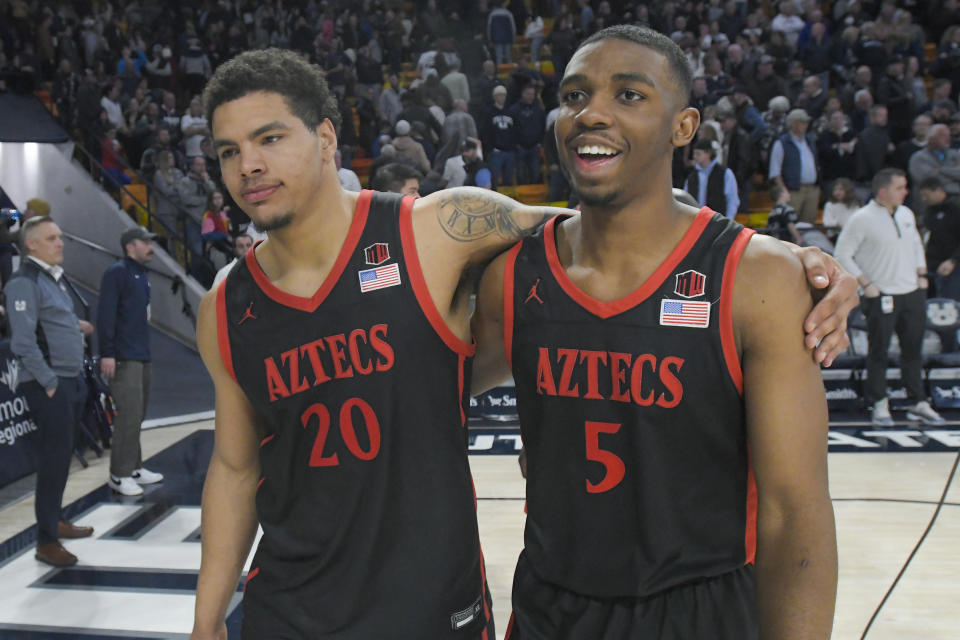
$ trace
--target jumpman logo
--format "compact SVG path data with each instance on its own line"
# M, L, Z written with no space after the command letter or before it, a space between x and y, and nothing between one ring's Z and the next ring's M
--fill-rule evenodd
M253 303L252 301L249 305L240 321L239 320L238 325L242 325L246 320L251 319L258 319L252 312Z
M544 304L542 300L537 293L537 289L541 280L539 276L533 285L530 290L527 297L524 302L525 303L529 302L532 299L536 299L541 305Z

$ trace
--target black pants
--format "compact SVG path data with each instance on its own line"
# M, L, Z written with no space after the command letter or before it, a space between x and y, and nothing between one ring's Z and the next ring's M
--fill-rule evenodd
M73 434L85 400L86 384L82 377L58 377L58 385L53 397L48 397L43 387L35 381L24 382L21 386L21 392L28 402L33 419L40 433L35 503L35 510L38 528L37 544L46 544L57 540L57 525L61 517L61 505L73 449Z
M868 339L867 372L868 377L866 387L868 397L874 402L885 398L887 389L886 374L889 346L892 335L895 331L899 340L901 353L900 360L901 377L905 385L910 400L914 403L925 398L922 380L922 344L926 321L925 290L919 289L907 294L893 296L893 308L891 313L883 313L881 297L862 298L861 307L867 322Z

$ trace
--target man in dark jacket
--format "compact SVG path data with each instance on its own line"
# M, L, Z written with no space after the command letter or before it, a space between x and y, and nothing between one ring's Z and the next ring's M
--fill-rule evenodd
M49 216L37 216L25 220L21 232L21 243L27 254L19 269L4 287L11 330L11 350L19 361L19 391L28 403L39 433L35 510L37 521L37 544L35 558L52 566L69 566L77 563L77 558L60 544L58 538L78 538L93 535L92 527L79 527L63 519L61 505L69 470L73 447L73 433L86 397L86 385L82 375L84 351L83 336L93 332L92 324L78 319L75 310L75 302L63 272L63 238L59 227Z
M960 300L960 271L956 268L960 260L960 200L956 197L949 197L938 178L932 176L922 181L918 186L919 195L926 207L925 226L930 231L926 249L927 268L935 274L929 297L944 297Z
M480 130L483 148L489 151L489 162L494 184L499 185L514 185L514 172L516 160L517 139L516 122L506 107L506 99L507 89L502 85L497 85L493 90L493 102L488 108L480 123Z
M143 266L153 258L152 240L157 236L140 227L133 227L120 236L125 258L106 269L101 281L97 320L102 374L110 381L117 412L112 439L109 486L122 495L135 496L144 493L140 485L156 483L163 479L163 475L143 468L140 447L140 427L146 413L151 377L149 334L149 317L150 289L148 273Z
M532 85L528 85L522 91L520 100L513 105L506 113L512 117L516 127L516 135L518 147L517 156L517 170L518 184L533 184L541 182L541 143L545 129L545 112L537 101L536 88Z
M736 113L727 111L720 111L717 115L723 134L721 145L726 166L733 172L738 186L740 210L746 210L753 184L753 179L757 167L753 150L753 146L747 133L743 128L739 126Z
M887 159L892 152L893 148L887 129L888 112L886 106L877 104L870 109L869 124L859 135L855 151L855 167L857 180L868 184L876 174L888 164Z
M877 103L885 105L888 110L890 123L889 130L891 140L895 145L908 138L910 134L910 124L914 116L915 109L913 92L906 82L904 76L904 59L899 56L893 56L888 59L886 67L886 73L878 82L876 97Z

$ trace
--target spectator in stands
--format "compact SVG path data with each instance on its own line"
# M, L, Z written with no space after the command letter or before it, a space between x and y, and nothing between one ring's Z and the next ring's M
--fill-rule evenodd
M948 126L949 128L951 141L950 142L950 148L954 150L960 150L960 114L955 113L950 119Z
M442 77L441 82L448 90L453 101L462 100L469 104L470 98L470 90L468 80L465 74L460 71L460 64L458 60L450 65L448 73Z
M392 143L398 155L403 156L411 160L419 171L424 174L430 170L430 164L424 149L422 145L414 140L410 135L411 131L411 126L409 122L405 120L398 120L395 126L395 131L396 135L393 139Z
M468 110L468 105L466 101L459 99L454 101L454 108L447 116L443 125L442 144L434 160L433 167L437 170L441 170L449 158L454 157L464 141L470 138L478 138L478 130L475 120Z
M909 160L909 172L914 184L921 184L927 179L933 177L938 178L944 191L950 196L960 195L960 151L950 148L950 132L948 126L937 124L930 127L928 142L925 149L918 150Z
M841 177L833 181L828 199L824 206L823 215L823 225L828 228L828 236L831 240L835 241L840 232L855 212L862 206L851 179Z
M201 238L204 244L204 255L209 255L210 249L216 249L228 258L233 254L233 248L229 232L230 220L228 213L230 207L226 205L223 193L218 190L214 190L209 194L206 208L201 221Z
M391 126L395 125L399 115L403 109L403 105L401 101L401 92L400 81L397 73L391 72L387 78L387 83L384 87L379 96L378 103L381 117L388 122Z
M495 63L491 60L485 60L482 64L482 72L472 81L470 106L472 111L475 116L480 117L487 108L490 103L492 96L492 92L495 87L503 84L497 76Z
M181 207L180 211L185 231L184 235L187 246L195 256L203 256L203 249L201 237L201 224L209 196L216 188L207 171L205 162L202 156L197 156L190 161L189 170L177 185L177 190Z
M788 131L786 117L790 109L790 101L783 95L775 97L769 101L769 109L761 114L765 126L762 134L759 139L758 144L762 161L766 163L769 157L769 153L774 141Z
M707 79L703 76L696 76L693 80L690 102L690 106L695 108L703 114L707 106L714 103L717 99L710 95L707 83Z
M539 15L535 15L530 18L526 26L524 36L530 43L530 53L531 59L534 64L539 65L540 59L540 48L544 39L545 29L543 18Z
M371 181L371 189L382 192L392 192L407 195L419 196L420 179L423 179L423 174L403 163L391 163L380 167Z
M759 141L768 127L760 111L756 108L745 87L741 83L733 86L730 98L730 103L736 114L738 123L748 134L753 142Z
M869 124L858 136L858 140L855 151L855 172L857 180L863 183L871 182L872 177L888 164L888 159L894 150L894 148L887 131L888 115L887 107L878 103L870 109Z
M126 134L127 130L122 107L120 103L121 98L122 84L118 79L104 90L100 102L100 106L106 110L109 122L120 132Z
M939 78L934 81L932 85L929 99L922 103L918 110L922 113L932 111L935 104L945 101L950 102L950 97L952 89L952 84L949 79Z
M247 233L241 233L236 237L234 245L234 256L233 260L218 270L213 283L212 288L216 288L226 277L239 260L243 259L247 251L253 247L254 242L251 236Z
M792 0L784 0L780 3L779 12L773 19L770 24L771 30L782 32L785 36L789 44L792 48L796 48L799 34L804 27L804 22L802 18L797 15L797 10L796 6Z
M904 60L901 56L895 55L888 58L886 65L886 72L878 82L876 98L878 103L886 106L889 114L889 131L891 140L895 145L908 137L910 124L914 115L914 97L911 87L905 82L904 67Z
M460 154L448 159L445 164L442 179L444 188L449 188L463 186L476 186L476 175L479 170L487 167L483 162L479 139L473 138L468 138L463 141Z
M700 140L694 144L693 156L694 160L694 169L690 172L683 188L697 199L699 206L706 206L730 218L734 218L739 208L739 199L736 179L732 171L718 161L713 144L708 140Z
M483 144L483 148L489 150L489 162L494 184L499 185L514 185L514 175L516 160L517 139L516 124L506 107L506 101L507 89L502 85L498 85L493 90L493 102L488 108L480 127Z
M551 50L551 58L556 76L562 78L566 65L575 50L578 39L573 27L573 16L568 13L555 22L553 28L547 36L546 41Z
M172 55L172 50L168 47L158 44L153 47L153 56L148 62L146 66L147 75L150 79L152 86L163 89L171 92L174 88L173 82L174 78L174 67Z
M174 143L180 140L181 118L176 102L176 98L175 94L169 91L164 91L160 108L161 112L161 116L169 129L175 134L174 139Z
M210 135L208 124L204 112L201 98L195 95L190 102L189 112L181 118L180 129L183 137L184 153L188 160L201 155L200 144L204 136Z
M153 259L152 241L157 237L142 227L133 227L120 235L124 258L107 269L101 279L98 305L97 326L101 373L109 380L117 412L113 425L108 486L124 496L137 496L143 494L141 486L162 481L163 475L143 467L140 444L141 425L146 414L151 382L151 354L149 340L149 323L150 285L145 265Z
M849 114L854 110L857 94L861 91L866 91L870 93L872 98L873 86L873 74L871 68L865 65L861 65L856 68L852 80L840 89L839 93L844 111Z
M911 157L917 152L925 148L928 142L930 129L933 123L931 117L926 114L922 114L915 117L912 126L913 136L909 139L901 142L897 145L891 162L892 166L900 169L906 172L909 171L909 162ZM908 177L912 180L912 176L908 173Z
M846 125L846 117L841 111L837 110L830 115L828 127L817 139L817 149L820 166L824 176L831 178L854 178L855 174L854 154L857 143L856 134Z
M868 345L866 391L873 404L871 420L875 426L893 426L886 393L886 376L890 339L895 330L899 338L901 373L911 404L907 411L907 418L932 425L942 424L943 420L926 401L922 379L922 341L926 322L925 301L928 284L924 250L913 212L902 204L907 192L906 176L899 169L885 168L874 176L871 187L876 197L852 216L838 238L835 255L840 264L858 279L863 289L861 307L867 321Z
M415 121L411 123L410 136L414 141L422 146L428 162L432 168L438 150L429 137L425 124L419 121Z
M342 154L338 148L334 153L335 164L337 168L339 181L344 190L358 192L362 190L362 186L357 174L353 171L342 166Z
M822 114L829 96L823 88L820 77L815 75L809 75L803 81L803 90L796 100L796 106L805 110L812 119L818 119Z
M181 231L178 221L180 214L181 201L178 186L184 178L184 174L176 167L173 152L169 150L157 150L156 155L156 167L152 177L151 210L153 217L160 220L168 231L165 235L170 235L170 232L180 235ZM168 244L168 250L173 250Z
M710 52L704 59L706 85L710 97L708 101L711 104L716 102L720 96L725 95L732 89L733 83L730 77L725 72L723 68L723 64L718 55Z
M116 127L111 126L107 130L101 144L101 165L104 172L109 179L110 188L130 184L131 180L130 176L125 173L124 168L123 149L121 144L117 138L117 131Z
M931 71L935 77L949 79L952 84L953 90L951 97L955 102L958 98L958 89L960 89L960 25L953 23L953 25L947 28L944 32L937 50L937 56Z
M926 209L926 227L929 232L929 237L926 248L926 264L935 271L930 293L930 297L944 297L960 300L960 271L956 268L960 257L960 196L948 196L939 178L929 177L919 184L918 191Z
M792 106L797 106L800 97L804 91L804 82L806 75L802 62L794 59L789 62L786 80L786 95L790 101Z
M769 110L768 102L776 96L784 96L788 91L785 83L774 71L774 58L769 55L762 55L759 60L753 78L747 80L746 88L748 94L760 112Z
M811 223L816 223L820 192L819 186L820 172L815 152L816 146L813 135L808 133L810 117L803 109L792 109L787 116L786 121L789 131L775 140L771 149L768 177L779 185L789 190L800 221Z
M734 84L743 83L748 79L749 75L747 72L749 65L745 57L743 49L739 44L734 43L728 47L726 57L724 61L724 71L731 79Z
M508 10L509 0L504 0L489 13L487 24L487 37L494 47L497 65L512 62L511 51L517 32L513 14Z
M405 120L409 123L416 121L423 122L438 140L442 134L442 125L434 116L429 108L424 106L419 89L412 89L405 92L401 95L401 102L403 106L403 110L398 115L398 121Z
M832 64L832 56L833 44L827 33L825 22L815 22L809 25L809 37L799 49L798 56L804 67L810 74L814 74L824 79L829 79L829 70Z
M765 232L782 240L793 242L799 246L803 246L803 241L796 226L797 218L796 210L790 204L790 192L775 183L770 187L769 194L775 205L769 214Z
M722 136L720 144L725 165L734 173L738 187L739 209L746 210L752 188L756 165L752 144L747 133L738 123L735 113L730 111L718 111L717 120L720 125Z
M204 86L212 73L212 67L209 59L204 51L198 38L194 37L188 39L186 49L180 58L178 71L182 74L182 83L181 87L186 94L192 96L201 94Z
M78 318L63 272L63 241L60 229L49 216L36 216L24 221L21 231L21 247L26 255L19 269L4 287L11 332L10 349L19 362L19 392L28 402L33 419L39 430L35 508L37 523L36 559L57 567L76 565L77 558L61 545L58 538L78 538L93 535L92 527L77 527L63 518L61 504L70 466L74 430L86 398L86 385L83 378L84 336L93 333L93 325ZM38 340L38 331L42 327L44 340Z
M537 99L536 88L529 84L522 91L520 100L508 109L507 113L513 120L516 134L517 150L517 184L534 184L542 181L541 167L542 163L541 146L542 137L545 130L545 112Z

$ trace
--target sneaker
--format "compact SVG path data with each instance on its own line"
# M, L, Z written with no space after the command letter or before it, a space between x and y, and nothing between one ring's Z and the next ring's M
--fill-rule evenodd
M945 424L944 418L937 413L930 405L928 401L921 401L907 409L907 418L911 420L915 420L919 421L925 425L941 425Z
M132 471L132 476L135 482L141 485L154 484L163 481L164 477L161 473L154 472L144 468L140 468Z
M143 490L132 477L118 477L111 474L108 481L107 485L116 492L126 496L138 496L143 494Z
M894 422L891 415L888 404L888 400L885 398L876 402L873 407L871 421L874 426L879 426L883 427L894 426Z

